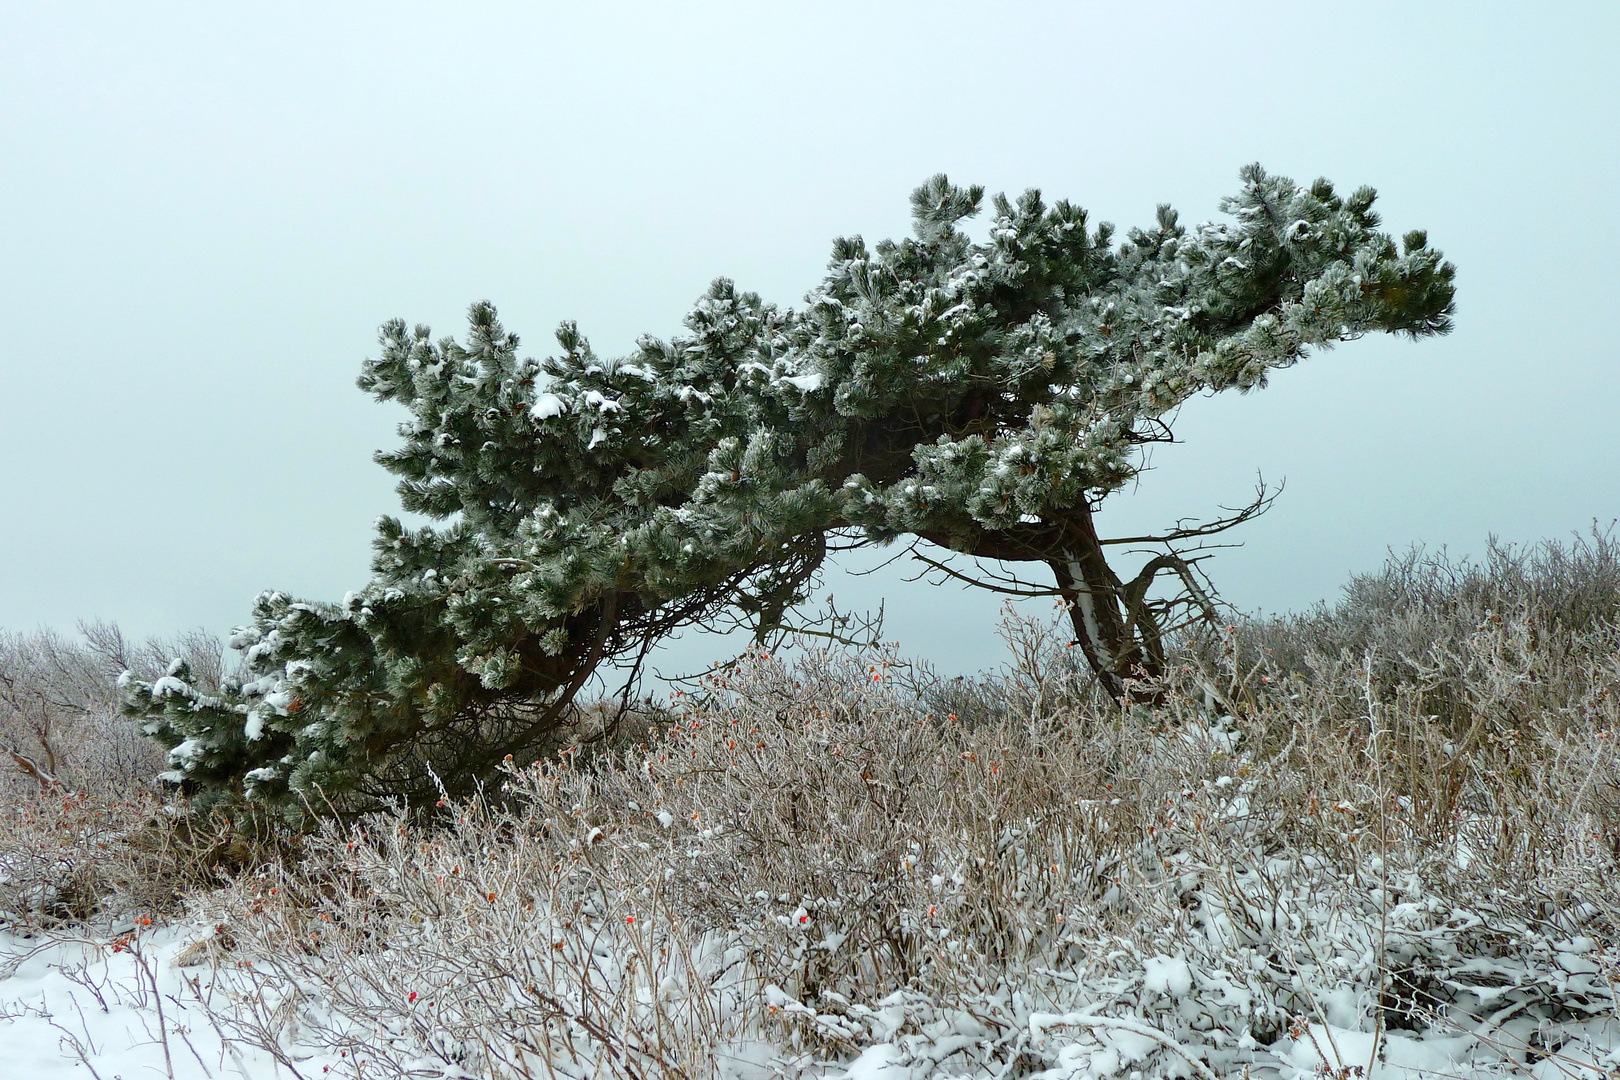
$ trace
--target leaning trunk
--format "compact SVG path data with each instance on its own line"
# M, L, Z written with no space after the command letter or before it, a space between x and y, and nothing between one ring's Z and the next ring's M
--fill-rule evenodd
M1121 703L1157 703L1162 695L1154 687L1164 668L1157 622L1131 588L1123 584L1107 563L1090 512L1083 510L1065 532L1062 551L1049 561L1061 594L1068 605L1075 636L1093 672L1109 695Z

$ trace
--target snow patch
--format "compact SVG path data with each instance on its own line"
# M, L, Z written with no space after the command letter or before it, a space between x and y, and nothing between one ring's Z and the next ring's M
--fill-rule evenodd
M560 397L547 391L538 395L535 402L530 411L532 418L539 422L567 413L567 403Z
M1144 959L1143 990L1177 999L1187 996L1192 990L1193 980L1189 965L1183 959L1160 956Z

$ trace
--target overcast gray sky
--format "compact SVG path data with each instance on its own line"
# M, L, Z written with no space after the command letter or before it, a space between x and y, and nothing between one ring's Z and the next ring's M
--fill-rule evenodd
M352 386L381 321L396 316L460 334L467 303L486 297L541 356L559 319L576 318L601 353L622 352L643 331L665 336L717 274L790 305L819 280L834 235L904 233L909 190L934 172L1012 192L1035 186L1126 227L1149 222L1159 201L1204 221L1249 160L1295 178L1375 185L1391 232L1422 226L1459 267L1457 332L1439 341L1362 340L1279 374L1264 393L1192 401L1140 488L1111 502L1101 524L1133 532L1246 499L1257 470L1288 485L1276 508L1209 568L1227 599L1243 609L1287 610L1332 597L1348 575L1417 540L1477 555L1490 532L1516 542L1564 534L1620 515L1620 397L1614 329L1620 192L1620 7L1611 3L882 3L281 3L8 3L0 11L0 626L17 630L106 616L139 633L232 626L265 586L329 600L365 582L372 518L397 506L386 474L369 460L402 417ZM996 661L991 599L903 584L898 574L828 582L844 605L887 599L891 637L957 671Z

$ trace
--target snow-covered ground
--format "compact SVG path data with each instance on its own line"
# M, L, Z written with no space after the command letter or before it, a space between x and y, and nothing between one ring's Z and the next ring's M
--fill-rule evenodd
M754 1044L719 1064L720 1075L761 1076L793 1074L836 1080L917 1080L930 1075L1006 1076L1013 1062L1046 1059L1048 1066L1028 1074L1047 1080L1063 1078L1223 1076L1387 1080L1502 1077L1595 1079L1620 1075L1620 1019L1601 1012L1558 1024L1558 1040L1527 1060L1522 1037L1550 1028L1530 1018L1535 1009L1505 1007L1489 1029L1415 1032L1371 1031L1357 1020L1355 994L1326 995L1316 1023L1301 1023L1267 1048L1257 1047L1246 1032L1233 1040L1244 1065L1211 1070L1199 1052L1166 1035L1170 1018L1218 1017L1230 1011L1236 987L1213 981L1180 958L1145 959L1132 996L1158 1014L1157 1022L1091 1006L1061 1013L1035 1009L1016 992L1006 994L991 1027L967 1011L940 1009L903 993L865 1009L859 1005L821 1013L775 992L781 1011L847 1034L854 1054L819 1060ZM283 1061L226 1032L228 968L222 977L207 963L178 964L211 929L192 923L110 935L45 938L0 933L0 1076L40 1080L70 1077L123 1078L306 1077L379 1075L348 1055L285 1044ZM1591 942L1577 940L1552 956L1539 981L1550 991L1561 985L1585 993L1608 982L1601 966L1583 957ZM1006 1024L1012 1018L1018 1044L1045 1055L1006 1054ZM1120 986L1098 986L1076 994L1118 1004ZM1528 1024L1511 1024L1508 1012L1525 1012ZM1481 959L1478 974L1500 965ZM475 1076L451 1068L444 1077ZM578 1075L577 1067L559 1069L558 1075ZM1517 979L1503 978L1505 994Z
M226 1039L207 1014L213 977L207 966L176 968L174 958L204 932L197 925L154 928L131 937L109 934L46 938L0 933L0 1074L18 1080L54 1080L59 1077L135 1080L153 1077L199 1080L233 1076L266 1078L294 1076L265 1052ZM296 1066L304 1077L320 1076L342 1062L311 1057Z

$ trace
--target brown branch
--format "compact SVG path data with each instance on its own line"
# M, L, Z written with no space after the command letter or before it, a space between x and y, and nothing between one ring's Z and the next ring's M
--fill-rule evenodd
M992 584L984 580L972 577L955 570L944 564L912 550L912 557L970 586L1001 594L1024 598L1034 598L1063 595L1059 589L1014 589Z
M572 702L579 691L595 672L600 661L603 647L615 626L618 601L617 592L607 592L603 599L598 618L597 633L575 676L563 689L558 698L545 708L541 716L513 736L504 740L481 759L472 762L474 769L492 764L496 754L527 744L544 729L555 724Z
M1164 534L1112 538L1099 540L1100 545L1149 544L1164 544L1218 534L1235 527L1265 513L1283 491L1285 484L1279 483L1275 490L1267 491L1262 481L1257 490L1257 499L1227 516L1202 525L1183 528L1179 526ZM1226 511L1234 508L1222 507Z
M919 537L943 548L972 556L1006 562L1047 561L1061 548L1064 532L1062 524L1037 523L1022 523L993 531L981 531L975 535L955 538L943 533L916 533ZM971 547L960 547L950 542L954 539L970 543Z
M60 786L60 781L48 770L13 746L0 743L0 750L12 759L17 765L38 782L41 788L46 790Z

